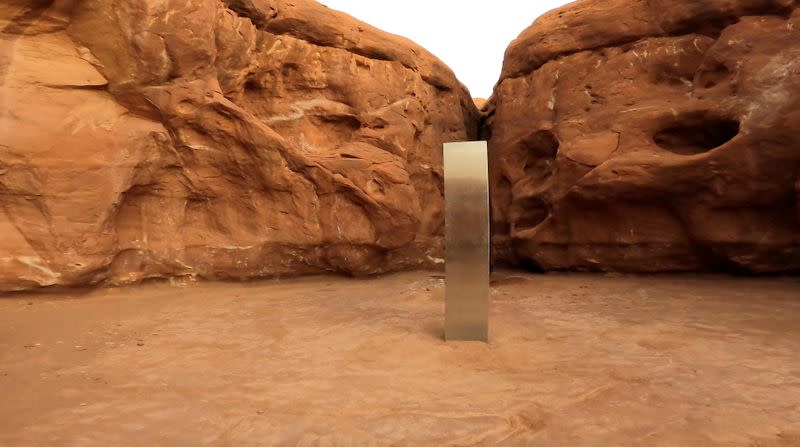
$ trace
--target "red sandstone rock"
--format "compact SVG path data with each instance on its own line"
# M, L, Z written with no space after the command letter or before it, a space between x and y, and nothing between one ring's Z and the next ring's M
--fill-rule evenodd
M40 286L135 282L147 278L191 275L206 278L244 278L329 271L371 273L429 265L442 256L443 220L441 142L475 138L478 120L473 101L448 68L423 49L405 39L382 32L310 0L182 0L167 2L144 0L10 1L0 6L0 259L0 291Z
M496 256L548 270L563 269L654 271L720 269L756 272L782 272L800 269L800 209L797 183L800 178L800 10L794 1L649 1L580 1L542 17L508 48L502 78L489 105L485 132L489 135Z
M474 138L479 118L471 99L446 66L412 42L377 30L309 0L181 0L169 3L145 0L7 0L0 10L0 291L42 286L132 282L154 277L245 278L330 271L371 273L428 265L442 256L441 142ZM547 15L522 34L508 50L502 79L486 108L485 133L490 139L495 240L498 257L544 268L641 271L729 269L768 273L800 269L800 14L795 0L611 0L577 2Z

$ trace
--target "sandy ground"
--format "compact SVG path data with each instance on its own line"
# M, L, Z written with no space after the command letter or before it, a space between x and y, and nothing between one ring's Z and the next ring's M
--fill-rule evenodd
M749 279L701 276L630 277L626 276L497 274L493 282L491 343L445 343L442 339L444 281L437 274L416 272L365 280L324 277L250 283L155 284L66 295L14 295L0 299L0 446L149 446L388 445L693 446L800 446L800 278Z

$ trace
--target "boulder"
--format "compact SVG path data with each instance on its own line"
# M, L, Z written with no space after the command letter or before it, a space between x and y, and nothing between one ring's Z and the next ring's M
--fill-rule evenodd
M443 253L442 142L476 138L479 115L467 91L443 63L409 40L391 35L309 0L10 0L0 6L0 292L42 286L75 286L129 283L146 279L189 276L212 279L235 279L328 272L366 274L435 265Z
M544 270L590 270L640 272L716 270L757 273L800 271L800 206L798 202L800 162L800 3L790 0L612 0L604 1L584 0L546 14L508 47L501 80L487 106L484 133L489 140L495 258Z

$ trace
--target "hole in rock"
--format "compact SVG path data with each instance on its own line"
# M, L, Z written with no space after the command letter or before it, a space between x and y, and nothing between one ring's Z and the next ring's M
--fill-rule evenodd
M728 78L729 78L731 73L727 66L720 62L718 62L709 67L702 67L696 75L695 84L705 89L712 88Z
M373 129L379 129L377 130L385 129L388 125L389 124L385 119L381 118L374 118L369 122L363 123L364 126Z
M546 130L541 130L532 134L523 140L523 145L535 154L541 157L555 158L555 157L560 146L560 144L556 136L552 131Z
M689 15L683 20L675 24L674 35L681 35L691 33L707 36L717 39L725 28L739 21L737 15L720 13L718 9L709 8L710 10L705 12L697 11L696 13Z
M519 210L519 217L514 224L514 228L515 232L523 231L535 228L546 220L550 213L549 208L545 202L537 198L528 198L518 204Z
M249 79L245 82L244 86L244 90L247 91L259 90L262 88L261 87L258 81L254 79Z
M527 177L544 178L549 176L552 171L552 166L559 148L560 144L554 133L547 130L542 130L534 133L523 141L523 145L527 150L527 157L524 170Z
M655 134L653 138L654 142L662 148L681 155L693 155L709 151L719 147L730 141L739 133L740 125L737 120L715 117L711 117L700 114L691 114L683 117L676 123Z
M533 259L525 256L521 256L519 260L520 266L525 270L535 273L545 273L545 269L537 262Z
M361 128L361 123L356 116L344 114L323 114L310 117L311 122L317 126L326 126L330 127L332 125L341 131L345 132L349 139L349 134Z
M512 183L508 177L504 174L500 174L496 187L497 190L505 199L506 197L510 203L511 197Z

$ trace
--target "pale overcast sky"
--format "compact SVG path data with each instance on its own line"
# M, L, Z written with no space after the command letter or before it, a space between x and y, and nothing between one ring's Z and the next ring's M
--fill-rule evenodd
M511 41L515 38L538 17L547 11L568 4L570 0L497 0L490 2L483 0L317 0L330 7L345 12L380 29L409 38L425 48L441 59L453 69L460 81L469 88L473 97L488 98L499 76L504 52Z

